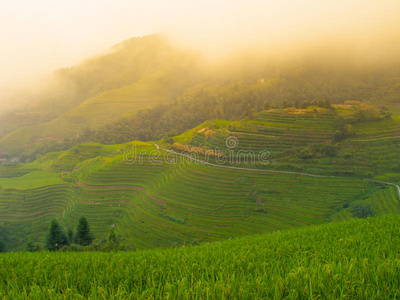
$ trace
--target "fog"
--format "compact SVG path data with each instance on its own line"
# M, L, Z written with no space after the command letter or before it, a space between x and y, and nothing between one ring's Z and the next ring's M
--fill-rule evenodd
M111 46L131 37L161 32L182 48L195 49L210 61L217 61L241 52L251 52L267 54L282 60L306 52L329 54L339 53L357 61L363 61L373 63L391 63L398 59L400 23L400 2L396 0L339 0L335 1L301 0L264 1L260 0L234 1L221 0L216 2L211 0L193 1L176 0L170 1L134 1L128 0L102 1L56 1L42 0L36 1L18 0L16 1L1 1L0 7L0 112L6 109L5 99L14 89L26 86L36 86L39 80L49 74L55 69L76 64L88 57L106 52Z

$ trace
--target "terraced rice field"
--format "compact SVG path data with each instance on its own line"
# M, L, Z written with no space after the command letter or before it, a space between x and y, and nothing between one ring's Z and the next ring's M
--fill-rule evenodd
M391 139L386 139L356 140L350 139L342 142L336 146L339 151L337 157L301 159L295 155L286 155L278 156L276 159L280 164L276 167L281 168L286 164L290 164L298 168L299 171L310 172L316 174L329 174L341 176L345 175L349 175L367 178L390 172L399 173L400 159L398 148L400 147L400 138L393 138Z
M250 121L246 120L239 123L237 122L233 123L226 128L216 131L213 135L207 136L204 131L196 133L186 144L193 146L202 147L206 149L226 149L226 137L233 136L237 138L238 143L234 148L235 151L246 150L260 151L267 150L273 153L278 153L312 145L320 144L332 141L334 133L334 116L330 113L322 114L317 117L312 115L303 115L263 112L255 119Z
M227 149L225 138L233 135L239 140L234 151L250 149L256 151L273 149L281 161L277 165L257 166L263 168L275 169L290 163L301 172L316 174L335 174L340 176L314 177L292 174L260 172L249 170L221 168L209 165L169 158L161 163L155 163L149 153L157 148L151 143L134 142L145 153L141 161L130 164L123 161L123 152L129 145L106 146L94 143L81 145L62 153L50 153L31 164L0 169L0 219L4 228L8 228L14 249L23 249L27 235L35 241L43 242L49 222L54 217L58 217L64 227L75 228L80 216L86 216L96 236L100 239L108 234L110 226L115 226L119 234L138 248L164 247L211 241L321 223L332 220L347 219L353 217L344 204L361 202L369 204L377 214L398 212L399 200L391 187L381 190L379 186L363 181L363 177L343 177L343 174L371 174L396 169L400 162L397 150L400 145L400 139L383 140L379 139L358 140L350 139L337 145L340 151L338 157L317 159L281 158L278 153L285 155L290 148L301 149L308 145L328 143L334 134L332 114L324 114L315 118L311 115L290 115L262 113L256 119L239 122L216 122L201 126L191 133L179 138L180 142L193 146Z
M355 129L357 134L357 140L385 139L396 138L400 138L400 116L395 116L390 119L376 122L371 122L359 124L355 125Z
M332 143L333 137L337 129L334 125L335 119L332 113L314 115L304 115L264 112L254 119L220 125L217 120L215 124L206 123L195 132L190 135L177 138L177 142L184 146L221 151L226 154L239 156L249 150L256 152L266 151L270 153L269 160L273 163L260 167L273 169L340 176L355 176L367 178L387 172L398 172L400 164L400 157L397 150L400 146L400 119L396 116L391 119L356 124L352 127L356 135L338 143ZM313 150L317 145L326 146L333 146L338 152L331 156L308 157L304 159L299 153L306 148ZM234 147L228 148L226 143L233 138Z
M339 221L350 220L353 216L353 208L358 205L359 206L369 206L372 210L375 216L390 214L396 214L400 212L400 197L396 186L382 186L378 189L370 192L369 196L352 202L349 208L340 210L340 211L332 216L332 221Z
M370 205L374 212L379 215L382 214L386 214L387 212L400 213L400 201L398 193L397 187L393 186L388 186L383 189L379 190L373 194L370 198L362 202L366 205Z
M1 168L0 171L0 178L10 178L22 176L30 172L28 171L30 170L23 170L13 167L9 168Z
M172 241L183 242L187 240L199 241L203 239L210 240L285 228L323 222L336 206L362 192L368 186L358 180L345 180L349 187L344 191L338 191L336 187L341 181L272 174L254 174L244 171L234 171L222 170L207 166L192 164L182 164L171 166L154 166L145 161L143 165L130 165L118 164L109 169L99 171L85 178L85 184L82 188L82 195L89 201L107 206L118 204L115 213L121 213L125 209L133 209L135 218L131 219L124 219L126 231L138 241L143 235L143 243L148 245L149 239L143 233L165 237L161 245L167 245ZM319 196L314 196L322 183L326 186L326 191L319 192ZM106 201L102 202L99 193L105 196ZM177 222L173 219L183 219L186 223ZM130 221L134 224L135 230L129 225ZM179 228L179 233L170 234ZM251 194L257 192L257 197Z
M223 239L325 222L333 212L345 202L350 201L373 186L359 179L343 178L316 178L297 175L262 173L241 170L228 170L200 164L180 162L173 164L164 163L159 165L151 164L149 157L145 156L142 164L127 164L120 161L121 155L99 169L74 177L78 170L65 177L66 183L58 185L26 190L5 190L1 192L0 218L4 221L3 225L14 229L13 224L27 224L24 233L40 241L44 240L47 227L52 217L58 217L65 227L75 228L78 218L83 215L87 217L95 234L99 237L107 236L110 226L116 226L118 232L138 248L160 247ZM15 240L16 247L22 247L22 232Z
M65 171L69 172L73 170L76 166L78 162L83 161L100 156L105 157L111 157L114 151L116 151L119 147L119 145L113 145L109 146L103 145L96 143L87 144L79 145L75 147L56 158L52 163L53 168L58 171Z
M1 226L10 232L10 248L21 249L29 240L43 242L50 222L52 218L63 218L67 212L73 210L76 205L76 198L70 185L66 184L61 184L57 185L49 185L38 188L24 190L14 189L0 189L0 214Z

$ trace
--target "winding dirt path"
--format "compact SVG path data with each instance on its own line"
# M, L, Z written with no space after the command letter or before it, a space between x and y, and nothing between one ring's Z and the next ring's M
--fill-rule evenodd
M197 163L200 163L205 165L209 165L214 167L230 169L242 170L260 172L273 173L277 173L288 174L305 176L323 178L344 178L342 177L333 176L321 175L311 174L307 173L297 172L286 171L272 170L257 169L228 166L215 164L196 159L188 155L183 154L172 150L169 150L161 148L156 144L154 144L157 148L167 152L185 157Z
M395 186L397 189L397 191L400 199L400 186L389 182L380 181L376 181L367 179L362 180L365 182L370 182L383 184L388 185Z
M296 175L313 177L322 178L346 178L344 177L334 176L320 175L298 172L283 171L275 170L270 170L256 169L236 167L221 165L211 163L199 160L192 157L191 156L176 152L176 151L164 149L159 147L156 143L155 145L158 151L160 149L170 153L182 156L187 158L195 162L216 167L222 168L242 170L251 171L273 173L289 174ZM392 183L387 182L377 181L366 179L362 180L365 182L374 182L389 185L395 186L397 189L398 195L400 198L400 186Z

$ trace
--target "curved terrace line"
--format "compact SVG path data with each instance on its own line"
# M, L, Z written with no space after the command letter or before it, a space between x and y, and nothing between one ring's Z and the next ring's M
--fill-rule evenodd
M188 158L193 161L207 165L209 165L215 167L241 170L261 172L274 173L289 174L296 175L313 177L322 178L345 178L343 177L333 176L319 175L300 172L281 171L277 170L271 170L255 169L238 167L219 165L199 160L192 157L175 151L162 148L161 149L158 145L154 143L153 145L155 145L158 151L159 149L163 150L167 152L183 156ZM387 182L377 181L366 179L362 180L365 182L373 182L378 183L395 186L397 189L398 195L400 198L400 186L392 183Z

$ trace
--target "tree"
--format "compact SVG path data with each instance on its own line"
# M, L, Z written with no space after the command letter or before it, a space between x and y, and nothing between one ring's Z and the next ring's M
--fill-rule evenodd
M27 245L25 251L32 252L38 252L43 250L43 245L38 243L33 243L31 240Z
M76 236L76 243L80 245L85 246L90 245L94 239L94 236L90 229L87 219L84 217L79 218L79 223L77 227Z
M115 231L115 227L111 227L110 230L108 238L108 240L104 246L102 247L102 251L104 251L108 252L118 250L120 242L120 241Z
M67 233L68 239L71 244L73 241L73 234L74 236L73 231L71 228L68 228Z
M286 101L286 98L283 102L282 107L284 109L292 106Z
M353 212L353 215L354 217L363 218L373 217L375 214L370 205L365 205L365 206L358 204L352 210L351 208L351 212Z
M51 251L54 251L61 248L62 246L70 244L69 243L67 236L64 231L61 227L56 219L53 219L50 226L48 234L46 238L46 248Z
M340 117L335 120L336 125L338 129L334 135L333 138L334 141L337 142L345 139L354 135L354 130L352 126L346 123L346 119L345 121L342 117Z
M333 109L333 108L329 100L325 100L322 107L329 109Z
M304 101L301 105L301 108L305 109L309 108L307 107L312 105L310 104L313 104L308 101Z
M253 110L250 104L248 104L246 110L245 115L247 116L245 117L252 118L253 112Z
M109 234L108 241L112 244L117 245L119 242L117 236L115 232L115 227L111 227Z

